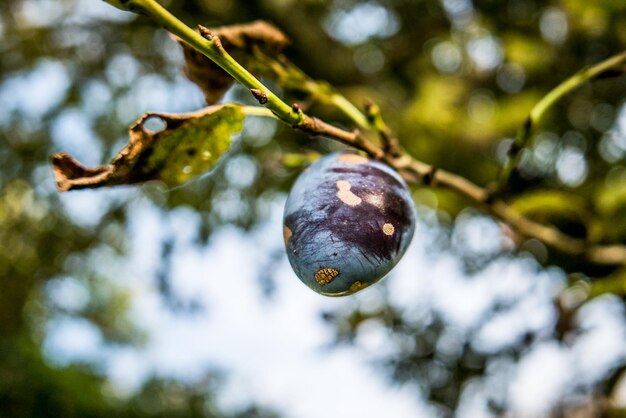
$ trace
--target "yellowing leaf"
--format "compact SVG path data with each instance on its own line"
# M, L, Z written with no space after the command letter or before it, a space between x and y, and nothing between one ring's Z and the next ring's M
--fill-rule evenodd
M244 111L237 105L212 106L198 112L186 114L167 114L149 113L142 116L129 130L129 142L108 165L91 168L84 167L68 154L60 153L53 156L52 161L59 190L64 192L68 190L141 183L151 180L159 180L170 186L175 186L211 169L222 155L229 149L232 135L240 131L243 125ZM144 123L151 118L160 118L166 125L165 129L155 133L145 128Z

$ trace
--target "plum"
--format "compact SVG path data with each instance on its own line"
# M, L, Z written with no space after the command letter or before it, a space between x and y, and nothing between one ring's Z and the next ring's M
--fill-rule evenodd
M292 187L285 206L283 231L286 249L291 266L301 281L315 291L326 296L342 296L352 294L380 280L395 266L405 252L412 238L415 227L415 210L410 191L397 172L385 164L356 154L343 152L330 154L319 159L301 174Z

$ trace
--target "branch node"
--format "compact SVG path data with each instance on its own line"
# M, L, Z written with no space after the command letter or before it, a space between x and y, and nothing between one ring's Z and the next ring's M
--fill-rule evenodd
M197 25L197 29L201 36L204 38L208 40L212 40L212 39L217 36L207 28L201 25Z
M218 36L214 36L213 41L216 48L219 52L221 54L226 54L226 52L220 39Z
M434 185L435 181L435 176L438 170L438 169L435 165L431 166L428 172L423 175L422 180L423 185L428 186Z
M499 190L496 184L490 184L489 186L485 187L484 192L484 203L489 206L490 205L494 203L496 199L500 196L501 190Z
M299 104L297 103L293 103L291 107L293 112L297 114L301 114L302 112L302 110Z
M218 51L222 54L226 52L220 39L218 35L213 32L209 29L201 25L197 25L197 29L201 36L206 39L213 42L213 44Z
M393 158L397 158L402 155L402 151L396 137L385 133L386 134L380 134L384 142L384 149L385 153L389 155Z
M375 118L376 108L374 102L369 99L366 99L363 104L366 118L370 124L374 122Z
M268 102L268 98L266 93L259 89L252 89L250 90L255 99L262 105L266 104Z
M304 119L301 124L297 125L294 125L294 128L297 128L306 133L310 135L318 135L317 128L318 122L316 118L311 116L305 115Z

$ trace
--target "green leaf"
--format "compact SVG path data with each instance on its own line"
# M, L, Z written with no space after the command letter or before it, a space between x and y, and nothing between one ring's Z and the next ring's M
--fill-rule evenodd
M212 106L198 112L187 114L167 114L149 113L142 116L129 130L129 142L108 165L89 168L83 166L66 153L60 153L53 156L52 161L59 190L64 191L79 189L141 183L151 180L159 180L170 186L178 185L213 168L221 156L229 149L232 135L242 130L245 115L241 107L237 105ZM157 132L150 131L144 125L146 121L156 117L165 123L165 128Z
M243 113L239 106L225 106L215 112L200 118L191 118L186 120L174 130L167 130L160 134L152 152L148 155L141 169L145 173L155 176L168 185L177 185L183 183L193 177L210 170L221 156L230 148L231 136L241 130L244 117Z

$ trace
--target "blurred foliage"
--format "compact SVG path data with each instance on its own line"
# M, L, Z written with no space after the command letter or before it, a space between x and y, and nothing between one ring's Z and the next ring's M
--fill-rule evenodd
M0 356L0 400L3 416L10 417L103 417L120 416L133 418L147 417L220 417L241 418L245 417L266 418L274 418L278 415L253 406L237 412L224 413L215 406L212 393L216 385L212 376L207 376L205 380L196 384L186 384L154 378L145 383L142 389L130 399L120 398L104 379L96 374L88 365L75 365L59 369L50 367L42 358L38 347L26 338L17 338L10 341L2 341L2 350L10 349L13 354Z
M126 128L144 112L186 112L203 107L203 93L188 94L190 86L181 76L182 51L171 38L144 18L118 11L98 0L11 0L0 3L0 302L0 406L4 416L275 416L253 406L239 413L220 412L213 404L214 384L191 386L154 378L129 400L111 395L101 371L86 365L62 366L51 364L41 349L46 323L53 318L68 316L84 318L100 330L107 344L141 344L143 338L128 316L126 296L113 285L124 273L109 268L128 251L128 207L136 196L144 196L166 211L179 207L191 208L201 217L201 244L206 242L215 228L228 222L247 230L267 217L267 200L288 188L303 161L337 146L325 140L312 140L271 120L247 119L242 134L210 178L200 177L177 189L151 184L129 191L112 191L105 207L83 223L57 194L47 158L54 153L67 150L89 166L105 163L124 145ZM326 81L360 106L367 98L374 101L402 143L415 157L486 185L495 178L512 137L533 104L549 90L577 70L626 48L626 3L618 0L592 1L478 0L472 1L399 0L357 1L353 0L163 1L184 22L212 27L261 19L275 23L293 42L284 53L310 77ZM625 78L602 79L586 85L557 104L536 132L512 183L511 196L516 207L540 220L551 220L568 233L598 242L626 242L626 143ZM504 357L513 361L542 335L530 335L498 353L480 352L471 346L472 334L451 340L440 317L411 322L402 310L388 303L375 313L354 307L324 316L337 329L337 343L351 343L367 321L378 320L388 331L396 350L379 365L394 382L416 381L431 402L447 414L458 407L464 388L489 372L489 365ZM549 252L524 243L544 264L557 264L568 272L585 272L584 282L593 280L591 296L608 292L626 296L625 272L598 268ZM48 301L50 284L69 278L80 281L90 293L84 306L69 310ZM447 190L416 190L416 200L439 211L443 223L466 208L467 202ZM349 122L333 108L313 100L306 103L309 112L345 125ZM558 339L576 332L574 323L556 322L552 337ZM235 87L227 93L227 100L254 103L248 92ZM356 19L364 6L376 9L376 20L363 24ZM495 413L506 411L507 404L495 391L490 406ZM609 396L615 376L610 376L596 392ZM303 98L287 88L288 100ZM154 278L166 289L167 276Z

